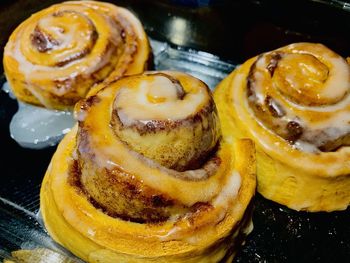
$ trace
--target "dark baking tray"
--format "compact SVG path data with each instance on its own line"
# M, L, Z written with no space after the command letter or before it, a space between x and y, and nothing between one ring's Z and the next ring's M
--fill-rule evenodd
M230 69L230 65L236 65L261 52L267 51L289 43L300 41L322 42L345 57L350 53L350 5L342 1L271 1L231 1L217 0L187 1L183 0L163 1L130 1L110 1L128 8L137 14L151 38L168 43L175 57L168 53L168 62L179 57L184 52L208 61L210 66L221 69L221 73L226 74ZM245 245L237 256L234 262L348 262L350 258L350 209L341 212L325 213L316 213L296 212L267 200L258 194L255 198L255 208L253 216L254 230L248 237ZM55 148L51 147L41 150L31 150L20 147L9 135L9 123L17 108L17 103L4 92L0 91L0 145L1 149L0 168L0 260L8 256L11 251L21 248L31 249L37 247L44 247L55 250L60 250L43 230L37 215L39 207L39 190L41 181ZM24 19L34 12L59 1L51 1L10 0L0 2L0 44L2 49L13 29ZM219 59L198 51L205 51L219 56L222 61L231 62L218 65L210 65ZM176 20L182 23L180 29L173 26ZM161 65L164 67L174 65L170 63Z

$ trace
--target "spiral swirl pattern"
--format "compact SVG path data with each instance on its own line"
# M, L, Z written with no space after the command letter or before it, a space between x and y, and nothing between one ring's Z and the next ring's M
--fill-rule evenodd
M258 178L261 186L257 189L270 199L275 200L292 208L315 211L344 209L349 205L350 195L344 190L350 187L349 177L350 171L349 153L350 133L350 119L349 115L350 105L350 68L346 60L322 44L304 43L296 43L260 55L247 61L228 77L219 87L216 93L216 100L219 106L219 112L230 115L227 121L236 125L236 137L248 136L256 142L261 152L260 157L260 174ZM304 185L309 185L309 190L303 190Z
M273 52L261 55L251 67L247 81L247 100L256 117L268 128L275 131L278 135L287 140L297 148L307 144L304 150L329 152L337 150L340 146L347 146L350 141L350 130L348 113L350 108L350 99L348 95L350 90L350 67L344 59L322 45L313 45L300 43L291 45Z
M61 222L63 217L66 225L60 225L65 229L74 229L74 235L79 234L92 239L94 244L110 249L114 262L121 259L120 253L124 252L129 260L148 262L156 259L162 262L217 262L231 253L228 249L236 244L234 232L240 236L244 235L243 230L249 226L249 204L255 188L254 173L255 165L253 144L248 140L239 140L234 145L231 137L222 138L220 124L213 99L207 86L199 80L184 73L166 71L162 72L151 72L123 78L109 84L94 95L76 105L76 116L78 125L63 141L53 159L42 186L41 205L46 226L55 239L86 260L91 250L79 251L76 244L69 244L62 234L58 233L54 222ZM49 209L52 204L58 208L50 215ZM88 228L97 231L92 238L89 234ZM132 255L138 255L138 260Z
M50 108L65 109L74 106L74 103L85 96L92 86L107 78L107 82L127 74L140 73L146 68L150 53L150 49L146 34L137 18L125 9L107 3L90 1L72 1L55 5L34 14L17 27L11 36L5 48L4 59L4 67L6 76L17 98L26 102Z

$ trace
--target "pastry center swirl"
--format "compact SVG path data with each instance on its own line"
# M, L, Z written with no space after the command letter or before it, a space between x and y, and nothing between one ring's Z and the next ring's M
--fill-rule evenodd
M123 125L129 126L137 122L145 123L154 121L179 120L183 119L197 112L200 107L206 103L206 93L200 89L195 92L186 93L180 83L171 77L164 74L160 75L157 74L149 77L150 80L141 81L137 87L122 87L119 91L115 101L114 107L117 111L120 119Z
M114 104L114 114L112 120L112 126L117 136L134 150L166 167L180 171L188 169L195 169L201 166L217 145L219 137L218 120L214 105L209 95L206 87L199 87L185 88L178 80L171 76L163 73L158 73L147 75L135 85L121 87L118 92Z
M149 59L150 52L148 40L139 21L128 11L110 4L90 1L72 1L62 4L54 5L35 14L25 21L14 31L5 47L4 60L5 72L14 90L16 97L23 101L53 109L71 109L77 101L87 96L88 93L93 94L102 86L98 83L113 81L127 74L138 74L148 67L146 63Z
M23 54L34 64L46 66L62 66L74 60L81 58L89 53L95 44L98 34L92 21L82 13L67 10L53 13L46 16L39 20L29 35L30 41L27 42L32 44L31 45L22 47ZM21 42L26 44L26 41Z
M292 144L305 150L314 152L323 151L334 151L350 143L350 119L349 115L350 105L350 68L346 60L323 45L306 43L298 43L270 52L260 55L252 65L247 80L247 91L248 103L261 124L265 126Z
M222 183L228 180L227 166L232 164L230 158L224 162L220 157L224 149L219 144L221 133L216 108L208 87L201 81L184 73L163 71L165 72L148 72L141 75L128 76L110 84L95 95L77 104L76 109L76 116L79 122L79 129L77 139L77 157L81 187L90 199L110 215L127 219L137 222L154 222L165 221L171 216L189 213L198 206L208 208L213 199L219 194Z

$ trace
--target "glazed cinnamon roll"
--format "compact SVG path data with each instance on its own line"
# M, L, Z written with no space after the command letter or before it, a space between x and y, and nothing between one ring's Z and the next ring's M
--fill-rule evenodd
M184 73L174 72L147 72L143 74L123 78L106 86L96 94L78 103L76 109L77 126L65 137L58 147L45 176L41 190L41 210L47 230L56 241L87 262L216 262L223 260L228 262L251 229L251 207L250 202L255 190L255 155L253 143L247 139L235 141L230 135L222 134L216 108L208 87L201 81Z
M57 4L36 13L19 25L10 37L4 51L4 68L6 77L14 93L19 100L28 103L54 109L71 109L79 99L84 98L89 90L96 84L104 80L108 81L116 79L124 75L141 73L146 69L151 52L147 37L140 22L132 13L125 9L108 3L89 1L73 1Z
M258 177L258 190L263 196L296 210L322 211L345 210L349 204L350 200L350 84L350 68L346 60L322 44L302 43L296 43L262 54L247 61L239 67L219 85L214 95L218 106L219 115L227 126L232 129L235 137L249 137L257 143Z

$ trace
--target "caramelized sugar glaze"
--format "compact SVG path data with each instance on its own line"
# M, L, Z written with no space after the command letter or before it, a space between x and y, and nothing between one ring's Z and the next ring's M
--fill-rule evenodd
M140 22L132 13L125 9L108 3L89 1L71 1L57 4L36 13L19 25L11 35L6 45L4 55L4 68L6 77L14 93L19 100L32 104L55 109L71 109L79 99L84 98L92 87L104 80L108 82L124 75L141 73L147 68L151 52L147 37Z
M249 204L255 190L255 164L253 143L248 140L236 140L221 133L221 127L214 102L207 86L201 81L184 73L170 72L150 72L120 79L103 87L99 92L76 105L77 126L63 140L53 158L44 180L41 192L41 206L46 227L54 239L88 262L97 262L96 258L99 253L107 253L113 261L123 259L129 262L150 262L157 259L161 262L217 262L225 258L231 258L249 231L251 208ZM66 234L77 238L80 242L73 243L66 239L53 220L58 223ZM85 250L78 244L83 244L87 238L92 248Z
M350 154L349 149L350 127L349 123L350 97L350 68L346 60L323 45L310 43L296 43L260 55L247 61L222 82L215 93L216 102L222 117L234 127L236 137L251 137L258 145L258 190L266 197L297 210L322 211L343 210L349 205L350 197Z

